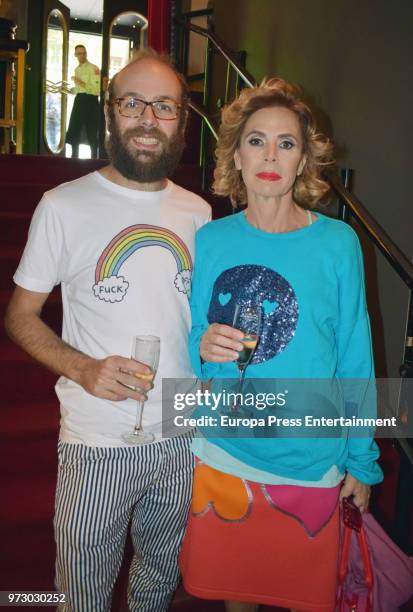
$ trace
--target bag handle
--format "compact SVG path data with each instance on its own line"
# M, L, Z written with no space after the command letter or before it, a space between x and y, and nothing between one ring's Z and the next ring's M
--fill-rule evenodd
M343 590L344 582L348 572L348 565L351 539L355 531L359 546L364 569L364 578L368 592L368 607L366 612L373 612L373 573L370 555L366 536L362 521L362 515L351 498L344 498L342 504L342 520L344 525L341 556L338 573L338 593L339 597Z

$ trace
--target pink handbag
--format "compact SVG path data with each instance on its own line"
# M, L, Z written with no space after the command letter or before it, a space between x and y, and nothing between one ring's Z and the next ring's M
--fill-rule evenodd
M413 595L413 558L406 555L389 537L369 512L361 515L351 499L343 499L341 529L342 548L339 564L337 597L336 602L336 612L397 612L402 605Z

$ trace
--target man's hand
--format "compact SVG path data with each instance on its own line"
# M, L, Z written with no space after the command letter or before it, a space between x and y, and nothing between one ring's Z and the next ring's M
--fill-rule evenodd
M354 503L362 513L368 510L368 507L371 490L371 487L359 481L350 474L348 472L344 480L344 483L341 489L339 500L341 502L344 497L348 497L353 495L353 499Z
M100 398L116 401L120 401L129 398L144 402L147 398L145 392L151 389L153 385L151 381L153 374L151 369L147 366L135 360L117 356L111 356L101 360L90 358L86 358L85 363L83 364L76 381L89 393Z
M76 85L84 87L85 86L85 82L77 77L75 76L73 76L72 79Z
M234 361L238 358L238 354L243 348L241 341L244 337L244 333L237 329L226 325L214 323L207 330L202 337L200 345L200 353L202 360L210 362L221 363Z

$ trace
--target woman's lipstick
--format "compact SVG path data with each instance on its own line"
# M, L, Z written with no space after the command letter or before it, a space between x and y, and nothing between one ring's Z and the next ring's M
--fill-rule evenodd
M281 179L282 178L279 174L272 172L262 172L255 175L261 180L272 181L277 181Z

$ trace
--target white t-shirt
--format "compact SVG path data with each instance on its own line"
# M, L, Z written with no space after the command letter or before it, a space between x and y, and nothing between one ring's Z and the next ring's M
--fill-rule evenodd
M144 409L143 426L160 437L162 416L161 405L162 378L192 378L186 338L190 327L189 293L194 250L194 235L196 230L210 219L210 207L203 199L169 181L165 189L154 192L144 192L122 187L106 179L97 171L53 189L44 195L33 216L27 244L14 278L16 284L31 291L50 292L55 285L61 284L64 317L62 337L70 345L95 358L104 358L110 355L131 356L133 335L150 334L161 337L161 349L159 369ZM98 446L124 446L121 435L135 426L136 404L132 399L118 402L100 399L89 394L72 380L60 376L55 388L61 404L61 439L67 442Z

